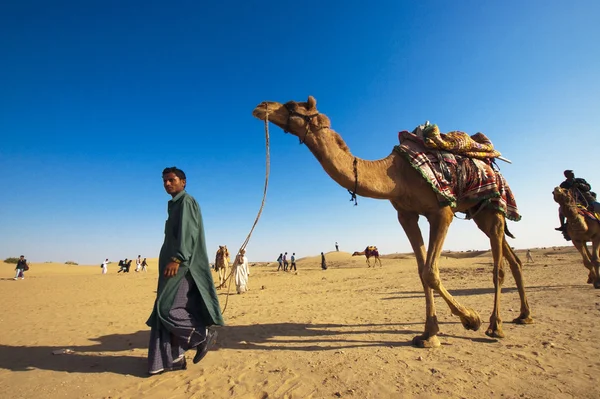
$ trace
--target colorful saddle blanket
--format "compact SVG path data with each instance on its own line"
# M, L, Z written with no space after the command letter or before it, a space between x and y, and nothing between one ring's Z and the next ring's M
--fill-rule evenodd
M471 141L464 139L464 135L453 135L444 137L440 135L436 125L426 125L418 127L414 132L403 131L399 133L400 145L395 146L395 150L404 156L409 162L429 183L437 195L441 206L447 206L456 207L457 203L467 201L485 201L484 206L489 206L503 213L506 218L518 222L521 218L518 212L515 199L509 186L499 171L493 169L490 158L499 157L500 153L494 150L491 141L481 133L473 136ZM454 153L436 148L450 148L458 152ZM428 143L433 143L434 148L429 148Z
M588 209L583 205L578 204L577 206L577 210L579 214L586 218L600 222L600 215L597 213L593 212Z
M437 125L427 122L423 125L420 125L415 128L412 133L423 141L425 147L434 150L447 151L457 155L460 155L471 158L482 159L496 158L502 156L499 152L495 150L493 144L484 134L479 132L471 136L464 132L458 131L452 131L446 134L441 133Z

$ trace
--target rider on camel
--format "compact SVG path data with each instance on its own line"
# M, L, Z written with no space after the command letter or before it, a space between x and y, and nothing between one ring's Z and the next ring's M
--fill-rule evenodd
M583 178L576 178L572 170L565 170L563 175L567 178L560 184L560 188L570 190L574 195L576 203L585 205L591 212L600 212L600 204L596 200L595 193L592 193L590 184ZM562 232L566 228L565 217L559 209L559 215L560 227L554 229Z

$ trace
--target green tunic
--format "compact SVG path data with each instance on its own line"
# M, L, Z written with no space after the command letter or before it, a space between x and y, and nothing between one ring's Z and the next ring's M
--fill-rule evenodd
M210 268L205 244L203 222L199 206L195 199L183 190L168 202L168 218L165 225L165 237L159 258L159 274L157 296L153 311L146 324L151 327L156 327L159 320L162 324L171 325L167 318L181 281L189 271L201 295L203 302L199 307L202 314L198 315L206 326L215 325L224 325L219 303ZM181 260L177 275L169 278L164 276L164 272L172 257Z

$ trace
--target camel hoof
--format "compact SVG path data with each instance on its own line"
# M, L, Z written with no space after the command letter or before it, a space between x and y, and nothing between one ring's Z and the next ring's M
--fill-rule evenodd
M494 338L504 338L505 336L505 335L501 329L499 328L495 330L491 327L487 329L488 330L484 333L489 337Z
M587 283L589 284L593 283L594 280L593 279L591 276L588 276L588 278Z
M417 347L420 348L436 348L441 346L441 344L439 340L435 335L428 338L427 337L426 339L424 335L418 335L420 336L415 336L412 340L412 344Z
M525 325L528 324L534 324L534 319L530 316L522 317L524 316L519 316L519 317L514 319L512 323Z
M460 317L461 322L464 328L468 330L471 330L476 331L480 328L481 324L481 320L478 314L474 310L470 309L468 309L469 313L469 315L464 317Z
M596 280L593 285L595 289L599 289L600 287L600 281L598 280Z

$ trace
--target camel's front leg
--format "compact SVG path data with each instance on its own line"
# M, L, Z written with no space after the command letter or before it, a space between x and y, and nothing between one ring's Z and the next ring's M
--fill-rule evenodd
M598 266L597 254L596 257L596 261L593 260L594 256L597 252L598 248L594 248L593 244L593 254L590 254L585 241L576 240L572 240L573 244L581 254L584 266L589 270L588 279L587 283L593 283L595 288L600 288L600 284L598 272Z
M503 256L508 262L519 293L521 304L519 317L515 318L512 322L519 324L532 324L534 321L531 315L524 287L525 285L522 270L522 264L520 260L510 247L505 237L504 236L503 245Z
M446 289L441 282L438 265L439 258L448 228L453 218L453 213L450 207L444 207L433 213L427 215L430 226L430 237L425 268L422 273L423 279L428 286L436 291L446 301L453 315L458 315L464 327L474 331L478 330L481 324L481 320L478 314L475 310L464 306L454 299Z
M224 272L224 268L222 266L218 271L219 280L219 284L218 288L222 288L224 281L224 275L223 277Z
M417 213L400 210L396 205L392 203L398 212L398 219L406 234L413 249L418 266L418 271L425 295L426 303L426 319L424 333L413 338L413 345L423 348L439 347L440 343L437 337L439 330L436 314L433 291L426 283L423 278L423 271L425 267L425 257L426 255L422 236L418 223L419 216Z

